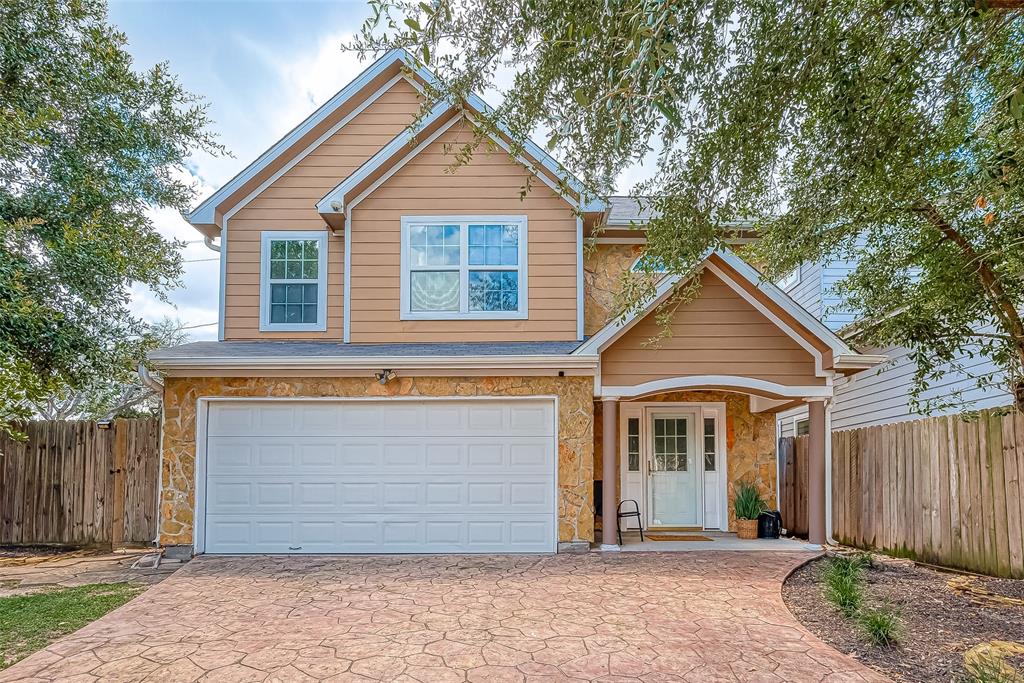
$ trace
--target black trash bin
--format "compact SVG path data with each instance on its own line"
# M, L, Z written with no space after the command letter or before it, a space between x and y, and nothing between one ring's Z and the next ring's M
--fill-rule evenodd
M782 525L782 521L781 512L777 511L766 511L761 513L758 518L758 538L779 538Z

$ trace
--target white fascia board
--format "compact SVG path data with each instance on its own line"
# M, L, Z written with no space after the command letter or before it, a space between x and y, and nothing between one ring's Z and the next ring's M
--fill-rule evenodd
M583 212L601 212L607 210L607 202L599 197L591 196L579 180L546 151L530 139L526 139L523 143L523 148L527 153L560 179L579 196L578 208ZM433 73L424 68L416 68L412 66L412 57L406 53L406 64L416 72L417 76L435 88L439 88L439 84ZM472 108L491 116L495 110L477 94L471 92L467 97L467 102ZM514 139L513 135L501 121L495 121L496 126L505 134Z
M847 356L852 359L858 355L829 328L817 318L808 312L773 283L762 277L759 272L730 250L724 249L716 252L725 262L771 300L782 308L816 336L829 345L833 352L834 356Z
M250 180L327 118L334 111L364 89L383 72L399 61L408 64L408 56L403 49L391 50L365 69L362 73L326 102L311 115L267 150L251 164L215 192L185 217L190 224L215 225L215 213L218 205Z
M446 103L439 103L412 129L406 128L316 203L316 210L322 214L344 214L346 208L343 203L345 195L375 172L386 162L411 144L416 136L453 108Z
M159 368L170 370L189 369L317 370L344 369L362 369L371 370L383 368L399 369L411 367L419 368L460 370L465 369L513 369L518 368L564 370L593 370L597 364L597 357L581 358L567 354L563 355L547 355L435 356L364 356L358 357L336 356L266 358L262 357L235 357L227 358L195 357L167 358L151 357L151 361Z

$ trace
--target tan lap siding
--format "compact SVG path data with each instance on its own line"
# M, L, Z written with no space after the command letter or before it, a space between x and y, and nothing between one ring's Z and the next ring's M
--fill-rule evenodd
M701 288L697 298L680 307L671 324L671 335L651 344L661 331L653 313L635 325L602 354L602 383L607 386L630 386L670 377L700 375L734 375L764 380L786 385L818 385L824 380L815 376L814 358L806 350L713 274L705 270L701 278Z
M360 165L395 137L413 120L420 105L416 91L406 80L400 80L346 125L268 187L228 221L227 266L225 297L225 339L319 338L341 340L343 332L344 278L344 239L332 236L328 238L328 275L327 328L326 332L259 332L259 316L260 232L285 230L321 231L327 229L314 204Z
M500 149L490 152L482 146L469 164L449 173L454 157L450 153L470 137L471 133L458 123L400 169L352 210L351 342L514 341L576 340L576 219L569 204ZM528 320L470 320L400 321L400 236L402 215L526 215L528 219ZM519 196L529 177L531 189L524 200Z

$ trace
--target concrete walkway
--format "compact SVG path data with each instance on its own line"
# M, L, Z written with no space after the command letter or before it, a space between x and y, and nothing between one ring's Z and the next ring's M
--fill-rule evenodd
M152 558L152 551L132 550L109 552L90 550L78 550L59 553L34 555L29 552L9 552L0 550L0 597L19 595L96 583L110 583L129 582L155 585L181 567L180 562L164 560L157 568L148 563L145 567L133 568L134 564L144 557Z
M883 681L887 679L829 648L797 624L781 602L780 587L786 572L809 557L807 553L761 552L706 552L702 553L628 553L542 556L200 557L129 604L1 673L0 680L208 681L483 681Z

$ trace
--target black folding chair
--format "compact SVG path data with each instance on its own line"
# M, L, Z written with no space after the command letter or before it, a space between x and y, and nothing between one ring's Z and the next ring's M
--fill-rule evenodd
M641 541L644 541L641 517L638 502L632 499L627 499L620 502L617 507L617 513L616 524L618 541L621 546L622 542L622 536L620 520L624 518L636 518L640 533ZM597 514L603 517L603 489L601 480L594 480L593 495ZM623 512L623 505L626 503L632 503L634 510Z

